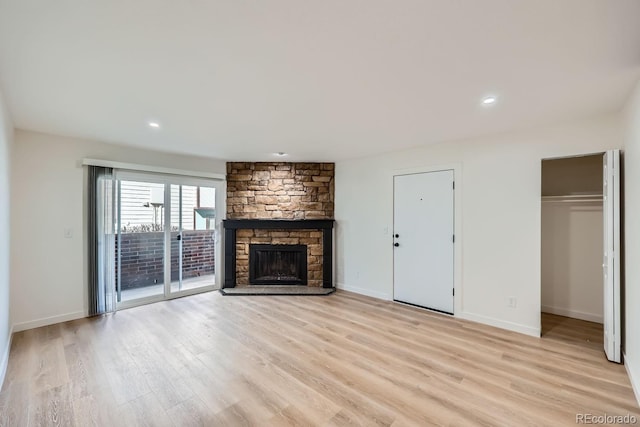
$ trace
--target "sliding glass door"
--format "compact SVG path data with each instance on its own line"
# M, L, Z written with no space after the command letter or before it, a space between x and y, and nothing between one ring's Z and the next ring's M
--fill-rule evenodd
M215 204L216 188L209 186L181 185L170 185L171 191L171 293L215 285L215 259L216 215Z
M116 171L115 176L116 190L116 218L115 267L116 307L123 308L218 288L217 271L218 232L219 222L216 216L216 206L221 204L221 181L196 179L173 176Z
M165 184L146 180L123 180L117 180L118 194L118 233L116 241L116 267L117 299L118 303L164 296L165 233L164 220L164 198Z

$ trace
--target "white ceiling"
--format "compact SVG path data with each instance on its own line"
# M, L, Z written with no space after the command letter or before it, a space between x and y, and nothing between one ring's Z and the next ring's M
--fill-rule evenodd
M618 110L640 76L640 1L634 0L211 0L0 0L0 84L15 123L18 128L232 160L271 160L273 151L288 151L290 160L330 161L473 136L542 125ZM492 108L481 108L480 99L487 94L496 94L500 101ZM147 122L153 118L162 124L160 131L148 128Z

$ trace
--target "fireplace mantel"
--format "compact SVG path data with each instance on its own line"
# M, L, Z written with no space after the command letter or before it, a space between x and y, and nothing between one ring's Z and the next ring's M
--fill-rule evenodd
M318 229L316 230L332 229L334 224L334 219L311 219L293 220L271 219L227 219L222 221L224 229Z
M305 229L318 230L322 230L323 234L323 272L322 276L323 288L333 288L333 271L332 267L333 249L333 236L332 231L335 221L332 219L311 219L293 220L271 219L227 219L222 221L225 232L224 257L224 266L225 264L223 286L225 288L231 288L236 286L236 231L239 229L269 229L300 230Z

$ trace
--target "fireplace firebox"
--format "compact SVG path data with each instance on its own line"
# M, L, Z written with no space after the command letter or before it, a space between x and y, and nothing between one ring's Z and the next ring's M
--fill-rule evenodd
M307 285L307 245L261 244L251 244L249 247L249 284L256 285Z

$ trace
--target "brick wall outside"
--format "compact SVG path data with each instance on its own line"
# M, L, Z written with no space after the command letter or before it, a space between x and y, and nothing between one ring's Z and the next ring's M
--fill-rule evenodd
M163 282L164 232L146 232L142 233L125 233L121 234L122 244L121 273L122 289L128 289L141 287ZM205 275L214 274L214 249L213 230L202 230L198 231L182 231L183 247L183 279ZM177 232L171 232L171 239L172 244L171 253L171 281L178 280L178 251ZM116 239L116 255L118 249Z
M249 218L270 219L332 219L334 215L334 163L328 163L235 162L228 162L227 167L227 219L245 219Z

